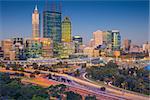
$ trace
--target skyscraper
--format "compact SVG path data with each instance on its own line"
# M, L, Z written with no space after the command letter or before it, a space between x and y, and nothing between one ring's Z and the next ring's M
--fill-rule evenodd
M60 11L56 11L54 7L52 10L48 10L48 6L45 11L43 13L43 37L46 38L50 38L55 42L60 43L61 41L61 12ZM54 6L56 5L51 5Z
M38 12L37 5L36 5L33 13L32 14L32 38L36 38L40 37L40 17Z
M111 31L112 33L112 49L113 51L118 50L120 50L121 44L121 38L119 30L113 30Z
M93 32L94 43L94 47L96 47L103 44L103 31L98 30L95 32Z
M75 53L79 53L80 50L79 49L80 45L82 45L83 40L81 36L73 36L73 39L72 39L75 46Z
M62 42L67 42L67 43L71 42L71 23L69 17L65 17L63 21L62 22Z
M127 39L124 39L123 44L123 50L125 51L129 51L131 46L131 40Z

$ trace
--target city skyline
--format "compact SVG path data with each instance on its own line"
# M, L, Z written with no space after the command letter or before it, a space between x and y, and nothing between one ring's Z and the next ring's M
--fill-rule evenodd
M62 1L62 18L63 20L64 16L69 16L71 20L72 24L72 35L79 35L83 37L84 37L84 43L87 43L92 37L92 33L97 30L103 30L108 31L106 30L116 29L120 30L120 33L122 37L122 41L125 38L131 39L134 43L143 43L147 41L148 41L148 10L149 4L148 6L148 1L125 1L121 2L117 1L105 1L107 2L101 1L87 1L89 2L81 1L72 1L74 2L66 1ZM2 23L0 25L0 40L13 37L31 37L32 35L32 25L31 20L32 13L36 4L37 4L41 19L41 28L41 33L43 33L42 24L42 18L44 9L45 1L42 0L37 2L35 1L1 1L0 6L1 4L1 8L0 19ZM89 11L94 11L95 12L91 12ZM19 28L17 27L20 26Z

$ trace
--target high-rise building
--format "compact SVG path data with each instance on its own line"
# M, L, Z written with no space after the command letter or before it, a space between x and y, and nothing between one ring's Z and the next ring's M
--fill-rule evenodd
M150 52L150 43L147 42L143 44L142 47L144 52L146 53Z
M50 38L55 42L59 42L57 43L61 42L61 12L51 11L44 11L43 14L43 37L46 38Z
M41 45L42 57L46 58L50 58L53 57L53 41L49 38L41 38L40 41Z
M37 5L36 5L33 13L32 14L32 37L35 38L39 38L40 36L40 14L39 16Z
M127 39L124 39L123 44L123 50L125 51L129 51L131 46L131 40Z
M90 39L89 46L90 47L94 47L94 39Z
M41 47L40 38L28 38L26 39L25 40L25 45L26 57L29 58L37 58L41 56L42 50L41 52Z
M28 58L34 58L45 57L43 58L47 57L45 58L53 57L53 41L49 38L29 38L27 39L26 40L26 45L25 43L26 50L26 54Z
M71 23L69 17L65 17L63 21L62 22L62 42L67 42L67 43L71 42Z
M75 48L75 53L79 53L80 49L79 51L80 47L79 49L80 45L82 45L82 43L83 41L81 36L73 36L73 38L72 38Z
M93 32L94 43L94 47L96 47L103 44L103 31L98 30L95 32Z
M3 58L4 56L4 50L3 52L2 47L0 47L0 58Z
M111 31L112 39L112 49L113 51L118 50L120 50L121 46L121 38L119 30L113 30Z
M8 39L4 40L1 41L2 49L4 53L4 59L10 60L10 56L12 49L13 44L12 40Z
M16 56L16 60L25 60L26 58L25 50L24 45L23 41L24 43L23 38L13 38L13 49L15 52Z

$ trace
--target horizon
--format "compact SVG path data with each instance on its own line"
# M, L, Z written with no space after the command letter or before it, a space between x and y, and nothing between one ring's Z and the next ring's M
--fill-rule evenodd
M69 16L72 24L72 36L77 35L79 35L83 37L84 44L86 44L93 38L92 33L98 30L106 31L109 30L116 29L120 31L121 37L123 41L126 38L132 40L132 43L137 44L142 44L149 40L148 38L149 30L148 19L149 21L148 15L149 17L149 1L71 1L63 0L65 1L61 1L62 5L62 21L64 18L64 16ZM37 4L41 19L40 32L42 37L43 35L43 30L42 26L43 24L42 19L44 8L45 2L46 1L43 0L39 1L0 1L0 6L1 4L0 11L1 9L0 18L0 22L2 22L0 25L0 34L1 32L0 40L1 40L14 37L21 37L25 38L27 37L31 37L32 33L31 16L35 6ZM19 28L17 27L20 26Z

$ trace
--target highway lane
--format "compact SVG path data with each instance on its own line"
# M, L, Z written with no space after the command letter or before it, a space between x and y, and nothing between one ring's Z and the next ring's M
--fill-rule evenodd
M121 89L120 89L116 87L111 85L107 86L108 85L102 85L103 86L107 88L108 91L109 89L110 93L113 89L113 92L119 93L121 95L122 93L122 96L127 97L130 99L135 100L148 100L149 98L149 97L142 94L137 93L132 91ZM85 72L83 75L82 73L82 78L85 80L94 84L100 85L100 84L97 83L92 81L93 80L90 80L84 76L87 74Z
M35 84L40 85L45 87L49 87L51 85L61 84L65 84L65 85L69 86L70 90L71 91L72 91L76 92L85 96L90 95L95 95L98 100L102 100L100 99L107 100L122 100L116 97L114 97L107 95L103 94L99 94L94 91L94 92L90 90L80 86L77 86L77 84L70 84L62 82L59 82L54 80L50 80L46 78L44 78L42 77L46 75L36 75L35 78L30 79L26 78L22 78L22 79L21 81L26 84L27 83ZM0 68L0 72L11 73L16 73L14 72L23 73L28 76L30 75L29 73L16 71L8 70L7 70Z
M101 87L103 87L97 84L95 84L91 82L79 79L75 77L70 76L66 74L62 74L53 72L44 71L38 70L41 72L45 74L50 74L48 73L62 77L66 77L66 78L71 80L77 83L79 83L79 87L82 88L82 85L83 86L87 86L85 87L84 87L83 88L88 90L90 91L94 91L94 93L96 89L96 93L98 93L97 90L98 89ZM116 97L122 99L124 98L134 100L147 100L150 98L146 97L140 95L139 97L137 94L126 93L121 91L119 91L113 88L108 88L107 86L106 91L107 89L107 93L104 93L104 95L109 96ZM24 69L27 71L33 72L36 70L30 69ZM88 86L89 87L91 88L87 89ZM103 94L102 92L98 94Z
M119 90L112 88L107 88L109 87L106 88L108 93L106 94L110 94L109 95L118 97L123 98L134 100L147 100L150 98L146 96L143 96L131 93L123 92ZM94 87L95 88L99 88L103 86L101 86L96 84L83 80L79 79L75 77L70 76L66 74L54 73L54 72L40 71L43 73L50 74L48 73L54 74L61 77L62 76L67 78L78 83L80 83L86 86Z
M53 75L56 75L62 77L66 77L66 78L76 82L79 83L80 83L80 85L86 86L86 90L88 86L89 87L93 87L93 89L89 88L88 89L88 90L93 91L94 91L95 93L97 93L102 94L108 96L114 97L115 98L124 99L127 97L123 97L122 94L117 94L115 93L114 95L112 91L112 93L107 91L107 94L106 92L102 92L101 90L101 92L97 92L97 91L95 92L95 90L95 87L98 91L98 88L99 90L101 86L97 85L94 84L80 79L70 76L66 74L62 74L53 72L44 71L38 70L42 73L49 74L49 73ZM35 70L31 69L26 71L32 71L32 72Z

